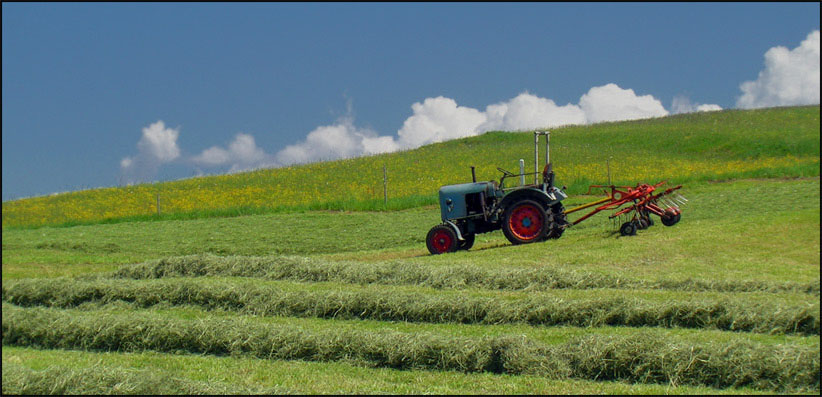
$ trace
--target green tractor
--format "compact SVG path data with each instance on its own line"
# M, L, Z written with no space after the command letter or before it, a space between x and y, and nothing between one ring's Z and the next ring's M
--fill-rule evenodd
M477 182L474 167L471 167L473 183L442 186L439 191L439 200L442 223L432 228L429 232L426 239L428 249L433 255L470 249L473 245L476 235L502 229L505 236L512 244L524 244L559 238L568 224L561 201L567 197L563 190L554 186L554 176L549 157L549 145L550 131L545 132L534 132L534 184L526 184L524 180L532 174L524 172L523 160L520 160L520 174L514 174L501 168L496 168L503 174L499 182L493 181ZM538 149L540 136L545 136L546 152L543 172L538 172ZM514 186L506 187L506 182L511 183L513 178Z

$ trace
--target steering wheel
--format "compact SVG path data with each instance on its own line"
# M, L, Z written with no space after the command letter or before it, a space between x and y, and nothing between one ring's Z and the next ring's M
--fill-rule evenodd
M499 167L497 167L497 170L501 172L506 176L516 176L516 175L510 172Z

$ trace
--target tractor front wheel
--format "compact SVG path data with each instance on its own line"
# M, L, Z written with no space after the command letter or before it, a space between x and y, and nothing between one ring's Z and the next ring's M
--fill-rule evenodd
M454 252L459 248L459 242L456 234L452 228L446 225L436 225L429 232L426 239L427 247L430 253L435 255L440 254Z
M529 200L523 200L513 204L506 209L503 219L503 231L507 239L514 244L524 244L539 241L544 238L547 225L545 209L541 205L535 201Z

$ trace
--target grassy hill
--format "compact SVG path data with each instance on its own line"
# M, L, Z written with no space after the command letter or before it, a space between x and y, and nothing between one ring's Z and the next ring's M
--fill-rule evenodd
M250 173L76 193L4 203L2 246L2 390L4 394L250 394L397 393L484 394L818 394L820 389L820 255L819 106L681 115L652 120L555 129L551 152L560 183L570 185L567 206L593 200L578 194L589 181L605 181L604 159L610 158L615 183L632 183L666 179L685 184L682 193L690 200L676 226L657 225L623 238L604 214L568 229L559 240L514 246L499 232L478 235L472 250L429 256L424 240L427 229L440 222L438 209L430 205L440 184L468 181L470 165L477 165L479 179L499 178L494 167L515 169L518 158L533 158L530 133L494 133L393 154ZM108 208L105 202L141 192L153 203L158 190L162 199L200 197L197 208L157 217L153 208L101 224L102 217L70 218L48 206ZM392 202L382 207L382 162L388 166ZM377 209L381 211L313 211L309 208ZM266 194L286 198L255 204L251 200ZM298 200L309 193L318 195L321 204ZM288 190L282 184L295 178L305 183ZM22 214L37 210L46 214L33 220Z
M2 227L27 227L47 225L94 223L116 220L144 220L158 218L157 203L159 197L161 218L176 219L321 209L356 210L400 209L435 203L436 192L440 185L465 182L470 179L470 165L476 166L479 180L499 179L498 167L514 171L518 170L518 159L525 158L527 170L533 169L532 133L491 132L480 136L435 144L404 152L227 175L200 177L168 182L82 191L2 202ZM633 184L667 179L677 184L743 178L819 176L819 106L753 110L736 110L678 115L655 119L558 128L552 130L551 154L558 183L568 186L570 194L583 194L589 184L607 182L606 162L610 161L612 180L618 184ZM387 167L389 203L383 203L383 165Z

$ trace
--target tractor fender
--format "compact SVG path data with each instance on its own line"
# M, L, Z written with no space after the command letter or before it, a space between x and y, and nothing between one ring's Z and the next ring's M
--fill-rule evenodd
M542 190L534 188L526 188L514 191L505 196L500 203L500 208L506 208L513 203L526 199L533 200L543 205L547 209L561 200L565 198L563 194L559 194L555 191L553 191L549 194Z
M464 239L459 228L453 222L449 221L445 221L444 224L445 224L452 228L455 232L459 241L464 241Z

